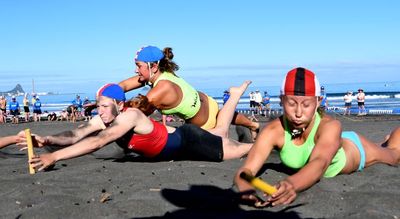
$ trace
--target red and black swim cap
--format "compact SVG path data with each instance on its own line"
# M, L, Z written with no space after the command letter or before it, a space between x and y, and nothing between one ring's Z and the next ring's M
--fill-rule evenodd
M319 82L315 74L311 71L302 67L298 67L289 71L283 81L281 89L281 95L285 95L306 96L321 96L320 86Z

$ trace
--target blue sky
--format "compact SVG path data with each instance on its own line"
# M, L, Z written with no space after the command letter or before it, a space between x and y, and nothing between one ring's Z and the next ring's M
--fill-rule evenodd
M394 1L228 1L205 0L199 1L140 1L128 0L124 1L32 0L0 0L0 90L9 90L17 83L29 88L33 79L38 90L48 90L58 92L77 92L81 90L93 90L107 82L118 82L134 74L133 56L142 45L154 45L162 48L168 46L174 48L175 60L182 68L176 72L200 90L217 89L223 90L230 85L235 85L246 79L252 79L254 87L279 86L285 73L292 68L302 66L313 70L324 84L384 81L400 81L400 12L400 2Z

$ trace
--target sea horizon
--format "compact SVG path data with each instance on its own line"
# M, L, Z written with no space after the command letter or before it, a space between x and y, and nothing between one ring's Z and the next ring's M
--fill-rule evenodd
M78 94L94 99L94 96L98 88L108 82L100 83L80 81L75 83L67 80L64 85L65 88L60 88L60 86L54 87L50 81L46 82L46 80L39 80L35 81L36 84L40 84L35 86L32 82L28 83L24 80L20 82L15 82L15 84L7 83L0 83L0 92L5 92L14 89L17 84L21 85L25 93L31 94L33 93L57 95ZM345 93L350 90L354 93L361 87L366 93L371 92L395 92L400 91L400 80L398 81L361 82L352 82L326 83L320 82L321 86L324 86L327 93ZM222 96L224 91L229 89L229 86L223 87L208 83L201 84L195 83L198 86L193 86L199 91L201 91L213 97L218 97ZM280 84L270 85L267 82L264 86L253 82L248 88L244 94L245 97L247 95L252 91L258 90L262 92L267 91L270 95L277 96L280 92ZM128 94L133 93L134 95L146 93L149 89L149 86L145 86L130 92ZM238 86L243 82L232 79L232 86ZM190 81L186 80L191 84L195 84ZM116 81L111 83L117 83Z
M366 109L374 109L391 110L395 113L400 113L400 81L395 81L393 82L378 82L356 83L323 84L327 93L329 105L332 109L343 109L343 96L348 91L353 91L353 108L356 108L356 95L358 88L363 88L366 95ZM46 87L41 91L35 91L40 97L43 107L42 106L43 111L62 111L73 101L78 93L83 101L87 96L91 101L95 101L95 94L97 90L89 90L84 86L80 91L74 92L60 92L46 91ZM249 108L249 92L258 90L262 93L267 90L271 97L271 108L275 110L281 110L279 95L280 86L254 86L250 85L240 100L237 109L246 110ZM224 90L229 88L208 88L206 86L197 88L197 89L202 91L213 97L222 107L222 97ZM127 93L127 99L131 98L135 96L139 93L146 94L150 87L146 86L144 87ZM22 104L23 95L16 97L21 106ZM24 91L30 94L29 89L22 87Z

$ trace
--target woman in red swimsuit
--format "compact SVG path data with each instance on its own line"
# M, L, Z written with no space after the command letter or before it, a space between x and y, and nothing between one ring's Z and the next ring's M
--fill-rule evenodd
M60 160L64 160L93 152L114 141L119 145L147 157L159 160L172 159L181 159L219 161L230 159L239 158L247 154L252 145L241 143L223 136L218 136L211 133L220 133L224 128L226 134L233 116L235 107L241 96L251 82L245 82L239 87L234 87L230 89L231 97L225 105L219 116L216 129L214 130L206 131L192 124L185 124L178 128L168 127L162 125L150 119L138 108L126 107L125 99L125 95L121 87L115 84L107 84L100 88L97 94L97 103L98 115L83 126L76 129L55 135L42 137L38 135L33 136L39 147L47 145L54 145L69 146L55 152L37 155L29 162L40 171L55 163ZM133 106L138 106L133 102Z

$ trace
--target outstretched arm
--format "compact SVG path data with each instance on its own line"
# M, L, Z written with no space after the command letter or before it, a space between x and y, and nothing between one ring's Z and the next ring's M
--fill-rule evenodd
M95 136L87 137L77 143L70 146L54 152L47 154L42 154L34 157L30 161L34 168L39 168L38 170L40 171L55 163L60 160L63 160L72 158L87 154L95 151L101 148L109 143L114 141L119 138L131 129L135 127L136 123L136 116L133 114L129 114L125 113L119 115L112 125L108 127L100 132Z
M261 168L266 160L269 156L275 145L283 145L283 138L276 137L283 135L283 130L280 126L280 122L279 119L276 119L263 129L260 134L250 151L243 166L238 170L235 176L234 180L240 192L247 193L241 197L247 201L253 202L255 205L260 206L268 204L269 203L264 203L257 197L252 193L248 193L250 191L254 191L254 188L246 181L240 177L241 172L245 172L250 175L256 176L258 172Z
M25 132L24 131L20 131L17 135L8 136L4 137L0 137L0 148L2 148L10 145L19 143L19 142L23 141L25 134Z
M119 81L119 86L126 92L142 87L146 84L144 83L139 81L139 76L136 75L136 76L131 77L120 82Z
M0 138L0 148L2 148L12 144L15 144L17 141L17 136L15 135L11 136L8 136Z
M95 116L94 118L87 123L75 129L66 131L53 135L47 136L33 135L33 137L36 141L38 145L38 147L41 147L47 145L57 145L64 146L73 144L79 141L90 134L100 130L104 129L105 127L100 117L99 116Z

